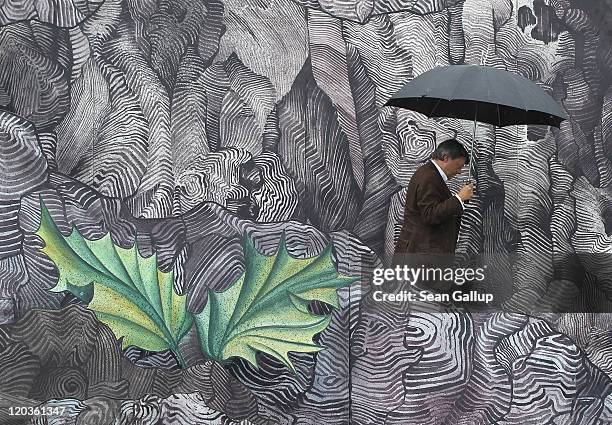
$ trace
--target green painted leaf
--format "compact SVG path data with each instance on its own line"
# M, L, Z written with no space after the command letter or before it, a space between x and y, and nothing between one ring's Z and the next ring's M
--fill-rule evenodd
M131 248L123 248L114 244L109 233L97 240L86 240L75 227L67 237L61 233L51 217L41 197L41 223L36 233L46 243L42 250L56 265L59 271L58 283L50 291L57 292L68 291L87 303L89 308L93 310L100 321L108 325L118 338L123 337L123 346L134 345L150 351L162 351L171 348L179 357L178 342L187 332L192 324L192 316L186 312L186 297L176 294L173 288L173 272L161 272L157 267L157 256L142 257L138 251L136 242Z
M204 354L221 361L234 357L242 357L257 367L256 352L260 351L276 357L295 373L294 369L287 352L317 352L324 348L314 343L312 337L327 327L331 317L311 314L308 310L308 303L313 300L319 300L338 308L339 302L336 290L355 281L357 277L346 276L338 273L332 260L330 243L319 256L303 259L294 258L287 252L284 232L276 253L270 256L259 253L246 235L243 240L245 263L245 272L236 282L223 292L208 291L208 301L203 311L193 317Z

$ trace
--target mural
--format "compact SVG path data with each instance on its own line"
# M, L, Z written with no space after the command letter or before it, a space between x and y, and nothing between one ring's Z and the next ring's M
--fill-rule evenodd
M384 1L254 0L104 0L34 2L3 1L0 8L0 422L10 424L547 424L600 424L612 422L612 293L610 252L612 245L612 4L597 0L394 0ZM389 264L401 224L405 191L412 174L440 142L452 136L469 146L473 123L444 118L430 119L416 113L381 105L406 82L437 65L476 63L516 72L535 81L564 107L571 118L556 129L534 126L493 127L479 124L473 153L479 195L464 215L458 249L460 254L514 254L516 261L494 263L514 288L505 312L469 313L449 306L436 313L401 306L382 308L369 297L372 270ZM541 301L552 299L562 312L552 313Z

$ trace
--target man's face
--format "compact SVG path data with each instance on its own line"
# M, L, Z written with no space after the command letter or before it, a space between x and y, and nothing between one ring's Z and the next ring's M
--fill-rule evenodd
M465 157L460 157L453 159L448 155L444 155L443 160L444 166L445 164L444 170L447 175L449 179L460 173L465 164Z

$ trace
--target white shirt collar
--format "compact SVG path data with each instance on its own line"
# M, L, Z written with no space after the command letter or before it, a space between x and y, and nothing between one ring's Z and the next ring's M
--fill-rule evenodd
M442 178L445 182L449 179L448 178L446 174L444 172L439 166L433 159L429 160L434 164Z

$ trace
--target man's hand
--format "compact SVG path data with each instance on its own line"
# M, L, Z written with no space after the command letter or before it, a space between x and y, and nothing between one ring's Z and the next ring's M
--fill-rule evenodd
M470 183L467 183L459 190L458 195L464 203L470 200L473 196L475 192L475 184L472 182L468 182Z

